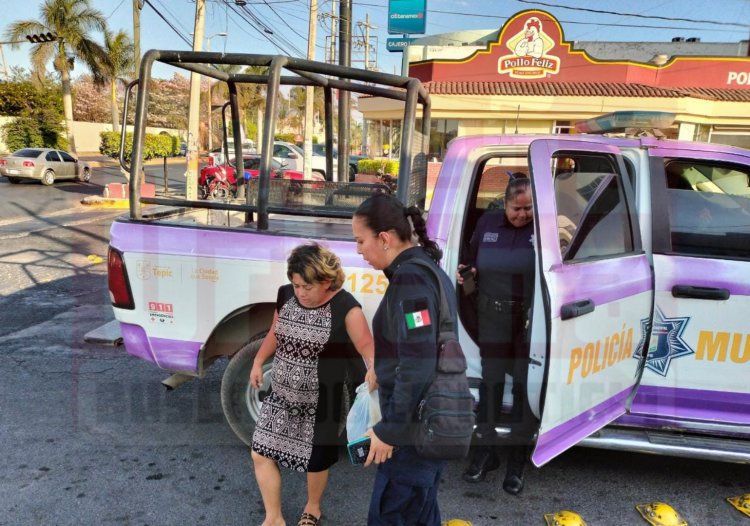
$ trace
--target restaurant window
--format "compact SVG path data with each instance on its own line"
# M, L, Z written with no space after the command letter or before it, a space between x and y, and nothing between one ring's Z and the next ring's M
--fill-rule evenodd
M575 128L572 121L555 121L553 127L553 131L552 129L553 134L570 134L575 133Z
M458 135L458 119L432 119L431 124L428 159L433 160L442 161L443 159L449 142Z
M709 142L745 148L750 148L750 128L742 127L714 126L711 130L709 138Z

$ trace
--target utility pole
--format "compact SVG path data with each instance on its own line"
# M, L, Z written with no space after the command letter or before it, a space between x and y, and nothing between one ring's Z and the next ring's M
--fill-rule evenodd
M139 76L141 56L140 47L140 10L143 8L144 0L133 0L133 23L135 70L135 77Z
M304 140L304 148L303 171L305 180L311 180L313 122L314 86L306 86L305 109ZM308 37L307 60L315 60L315 50L317 19L317 0L310 0L309 29ZM333 152L326 152L329 156ZM327 174L329 178L333 174Z
M350 92L346 90L339 90L339 114L338 143L338 174L337 181L348 181L349 169L349 152L350 108ZM351 41L352 19L352 7L351 0L340 0L339 21L339 65L351 67Z
M201 76L191 71L188 129L188 136L186 186L186 200L197 200L197 187L199 156L199 134L200 88ZM193 42L193 51L201 51L204 36L205 14L205 0L196 0L196 9Z
M208 118L207 123L208 141L207 143L209 153L212 151L212 132L213 134L212 125L212 94L211 83L213 79L208 78L207 92L208 104ZM210 52L211 48L211 38L218 36L226 37L228 33L224 32L220 32L209 36L206 40L207 45L206 48L207 52Z
M370 39L370 29L374 29L377 27L370 24L369 19L369 14L366 14L366 19L364 23L360 22L357 24L360 28L364 26L364 69L369 71L370 67L369 57L370 49L369 41Z
M336 4L337 0L331 0L331 12L330 16L331 20L330 51L330 57L329 64L336 64L336 41L338 30L338 18L336 14Z

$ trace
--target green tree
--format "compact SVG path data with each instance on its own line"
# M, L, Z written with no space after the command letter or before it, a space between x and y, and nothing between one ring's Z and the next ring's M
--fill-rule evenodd
M119 81L126 85L129 77L132 76L135 63L134 49L134 45L128 34L121 30L114 35L107 29L104 34L104 47L106 54L106 61L101 66L101 73L110 86L111 108L112 125L115 132L119 132L119 117L117 95L117 82Z
M91 6L90 0L45 0L40 9L39 20L22 20L11 23L6 33L6 39L14 41L24 40L26 35L50 32L57 36L57 41L35 44L30 53L32 64L36 70L43 71L46 64L51 60L54 68L60 76L63 94L63 107L70 149L75 153L75 144L72 132L73 106L70 74L76 59L88 66L96 80L102 79L101 66L107 61L104 49L91 38L91 31L105 32L106 20L103 14ZM16 49L19 44L12 44Z
M2 131L5 143L11 151L25 147L57 147L64 148L68 145L61 138L62 126L62 102L58 85L50 80L37 86L25 71L16 70L10 82L0 83L0 115L15 117L3 126Z

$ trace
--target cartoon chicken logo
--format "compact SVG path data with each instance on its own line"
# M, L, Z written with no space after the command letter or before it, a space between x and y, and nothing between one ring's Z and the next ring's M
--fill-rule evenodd
M526 23L526 29L524 33L524 38L519 40L514 49L514 53L520 57L530 56L536 58L541 58L544 52L544 42L540 36L541 28L541 21L536 17L528 19Z
M547 54L556 44L543 30L541 21L537 16L526 19L521 30L507 40L506 45L514 54L500 57L498 61L498 73L507 74L512 78L527 79L543 78L551 74L555 74L559 72L560 61L558 57Z

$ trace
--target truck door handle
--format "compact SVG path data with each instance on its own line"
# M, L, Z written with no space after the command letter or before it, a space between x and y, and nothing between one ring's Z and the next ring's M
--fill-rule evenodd
M581 316L594 311L595 307L594 302L590 299L586 299L565 304L561 308L561 319L565 320Z
M724 288L704 287L688 285L675 285L672 289L672 295L676 298L689 298L711 300L726 300L730 298L730 293L728 289Z

